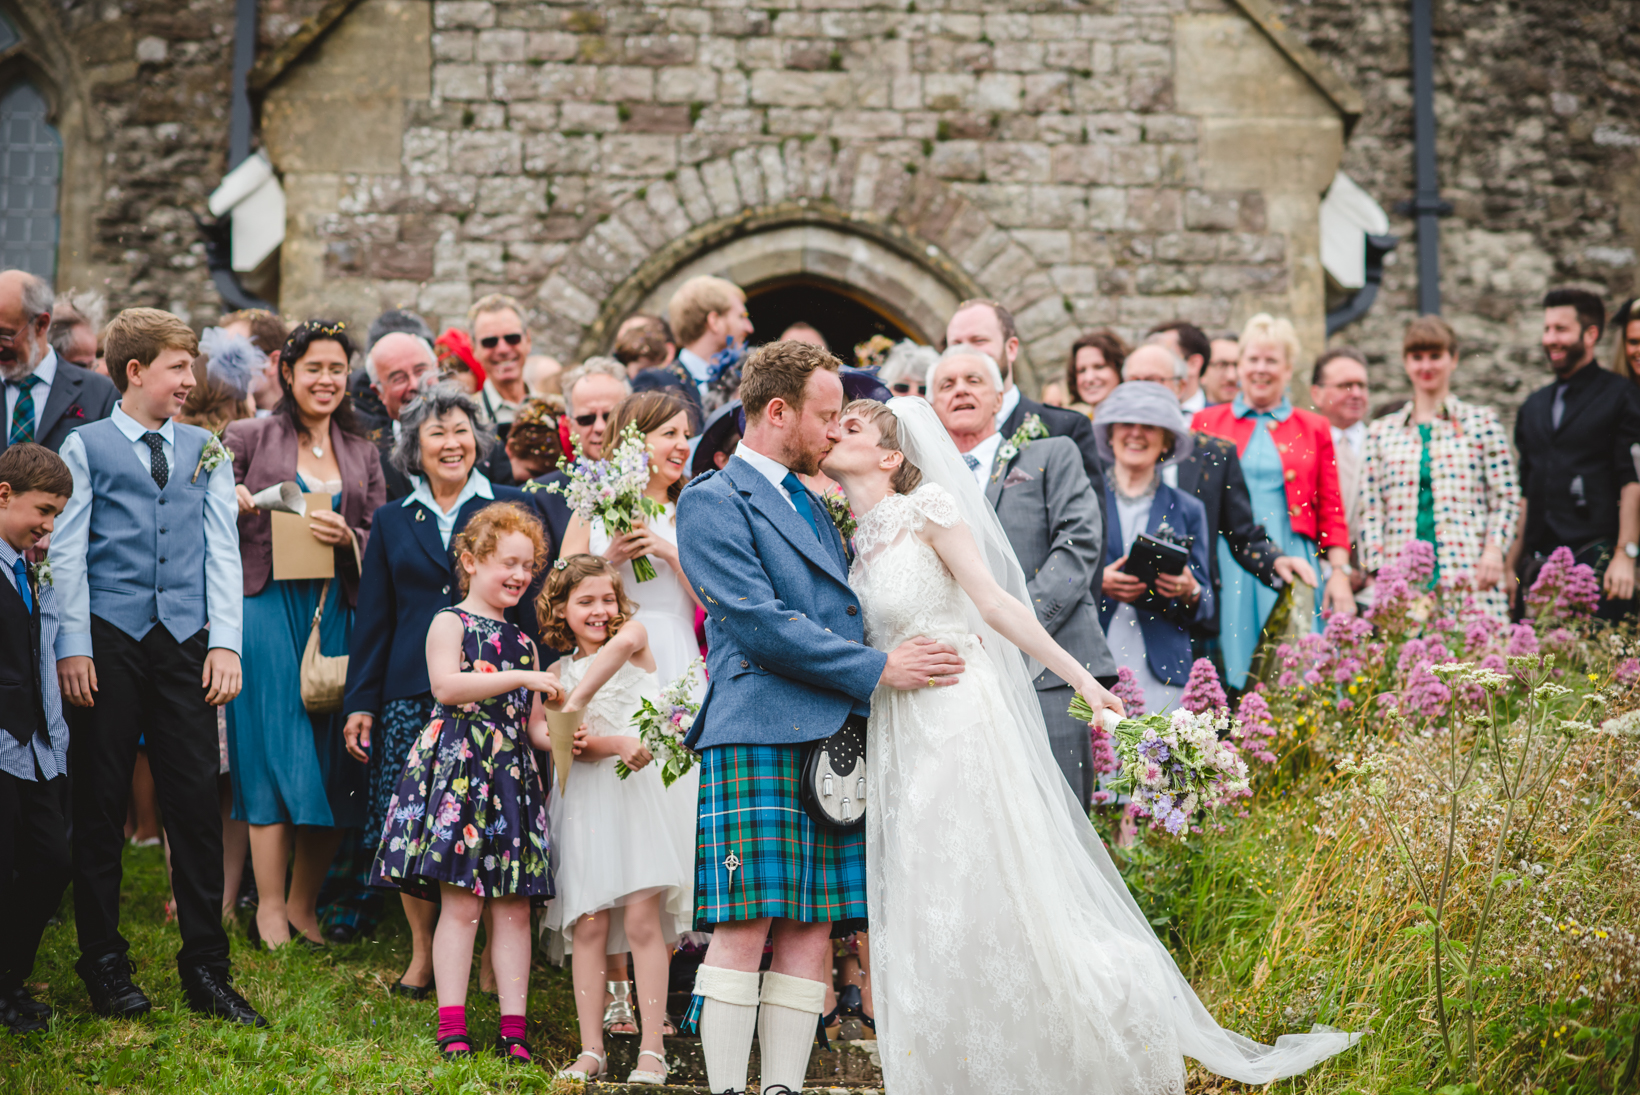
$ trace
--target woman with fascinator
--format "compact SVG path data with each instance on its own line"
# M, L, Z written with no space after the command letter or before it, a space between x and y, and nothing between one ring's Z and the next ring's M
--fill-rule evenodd
M249 823L252 865L260 899L251 937L276 948L296 937L318 947L322 942L316 907L319 889L344 829L364 824L365 773L345 757L341 715L308 713L300 694L300 662L316 610L321 608L321 655L347 655L363 555L375 510L385 502L385 481L375 445L356 430L347 391L353 345L342 323L310 321L296 327L283 346L278 378L283 398L269 417L230 422L222 438L234 461L244 585L244 662L251 667L242 692L228 707L228 741L234 793L234 818ZM334 551L336 579L275 580L272 571L271 516L252 500L265 487L294 480L303 492L328 495L331 509L308 514L311 536ZM294 864L286 898L286 870L294 849Z
M1116 665L1129 667L1143 690L1147 712L1164 712L1176 707L1192 667L1190 627L1214 614L1208 555L1214 542L1201 501L1163 482L1162 469L1190 457L1194 438L1174 393L1161 383L1133 381L1121 384L1098 407L1094 420L1095 442L1108 469L1104 501L1106 554L1099 614ZM1129 573L1128 560L1141 534L1181 546L1188 554L1188 565L1178 574L1158 573L1151 583Z
M867 727L866 853L878 1041L886 1088L902 1095L1052 1091L1145 1095L1184 1092L1184 1056L1242 1082L1260 1084L1297 1073L1354 1043L1357 1036L1334 1031L1283 1037L1271 1048L1223 1030L1202 1006L1136 904L1053 758L1031 681L1044 665L1075 686L1096 712L1120 712L1122 705L1042 629L1026 599L1026 581L1004 531L931 407L916 398L894 398L887 404L856 400L843 410L839 439L821 466L844 489L858 521L850 583L860 600L867 642L883 651L917 635L955 646L967 669L954 684L905 692L878 686Z

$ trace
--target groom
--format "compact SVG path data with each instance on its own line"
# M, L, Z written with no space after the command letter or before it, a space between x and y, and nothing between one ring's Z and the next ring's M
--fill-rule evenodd
M836 358L808 343L781 341L760 348L746 363L740 390L747 426L735 455L723 469L696 477L678 500L678 537L681 565L707 611L709 689L687 742L701 754L695 925L714 934L695 984L695 1004L710 1089L715 1095L744 1089L754 1028L761 1046L761 1088L765 1095L801 1089L823 1004L832 926L864 928L866 913L864 832L820 828L805 814L797 793L804 746L868 715L870 697L879 683L902 690L953 684L964 667L954 648L920 637L885 654L866 645L859 603L847 582L846 550L822 500L803 486L797 474L814 474L838 438L843 392ZM772 927L773 956L761 984L758 969Z

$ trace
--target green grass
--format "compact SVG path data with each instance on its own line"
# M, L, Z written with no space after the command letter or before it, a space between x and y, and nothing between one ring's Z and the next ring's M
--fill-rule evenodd
M162 1092L170 1095L211 1091L239 1095L368 1091L449 1093L488 1091L570 1091L544 1068L515 1068L486 1054L455 1065L443 1065L434 1046L435 1003L404 1000L387 993L408 960L409 937L401 914L390 917L374 940L334 947L317 956L294 946L274 952L254 952L238 928L230 928L236 987L271 1021L269 1030L252 1030L196 1016L183 1003L174 963L180 939L174 924L163 923L164 865L158 848L127 850L121 922L137 965L136 981L154 1001L154 1013L134 1022L95 1017L73 966L77 954L70 901L65 899L59 924L48 930L31 984L57 1011L52 1032L23 1039L0 1036L0 1091L10 1095L66 1095L70 1093ZM537 965L533 972L529 1005L530 1035L538 1060L562 1067L578 1048L568 971ZM485 1045L497 1032L497 1007L474 992L469 1004L469 1026Z

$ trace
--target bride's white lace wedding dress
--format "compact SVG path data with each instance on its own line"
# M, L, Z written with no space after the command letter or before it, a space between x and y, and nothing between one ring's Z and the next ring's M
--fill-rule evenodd
M881 687L873 697L868 735L867 860L875 1012L885 1087L896 1095L1057 1091L1144 1095L1184 1092L1184 1054L1225 1075L1257 1083L1296 1073L1350 1044L1354 1036L1338 1033L1286 1036L1270 1048L1220 1029L1199 1002L1133 901L1099 839L1051 759L1023 657L985 625L936 552L917 534L927 520L952 528L966 511L946 488L930 483L907 496L892 494L859 519L851 582L861 598L868 643L885 651L919 634L955 645L968 666L957 685L905 693Z

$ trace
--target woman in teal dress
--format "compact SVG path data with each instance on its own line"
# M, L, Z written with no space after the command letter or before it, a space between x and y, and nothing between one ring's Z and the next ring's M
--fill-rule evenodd
M252 937L277 947L298 934L317 946L322 942L316 910L317 893L344 829L364 824L368 796L362 769L346 760L341 713L313 714L305 708L300 693L300 662L321 600L320 652L330 657L348 654L358 583L358 566L374 511L385 501L385 482L375 446L355 431L346 390L352 346L341 325L312 322L299 326L284 346L280 375L284 399L270 417L231 423L223 440L233 454L240 509L239 527L244 576L244 688L228 708L228 744L234 780L234 817L248 822L259 901ZM309 512L311 535L334 550L334 579L273 579L270 514L256 507L252 496L270 486L293 481L307 494L328 495L331 509ZM294 848L295 860L286 897L286 870Z
M1324 556L1333 568L1322 596L1316 598L1315 627L1320 628L1323 610L1353 614L1355 606L1349 579L1349 540L1329 422L1323 416L1293 408L1286 394L1299 348L1291 322L1260 313L1249 320L1240 340L1241 358L1237 369L1241 391L1231 403L1211 406L1196 414L1195 429L1236 442L1255 518L1284 555L1315 561ZM1221 579L1220 644L1228 684L1243 689L1262 629L1280 595L1240 567L1221 537L1216 545Z

